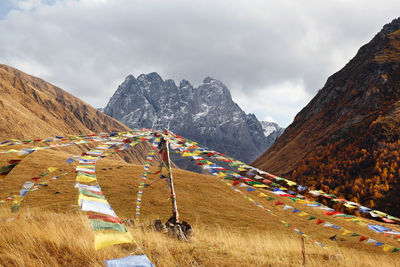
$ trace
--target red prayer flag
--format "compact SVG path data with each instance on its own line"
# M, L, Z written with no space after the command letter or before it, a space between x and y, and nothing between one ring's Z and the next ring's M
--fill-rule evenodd
M318 225L323 223L324 221L320 219L317 219L316 224Z
M283 205L285 203L278 201L277 202L276 200L275 205Z
M104 215L95 214L91 213L87 213L88 219L97 219L105 221L114 223L118 223L122 224L122 223L118 217L116 217Z
M359 241L361 242L367 239L368 239L368 237L362 236L361 235Z
M394 223L395 221L390 219L384 218L382 218L382 220L388 223Z
M328 216L329 216L337 214L343 214L343 213L336 211L328 211L323 213Z
M238 180L234 180L232 185L235 186L237 186L235 185L242 183Z

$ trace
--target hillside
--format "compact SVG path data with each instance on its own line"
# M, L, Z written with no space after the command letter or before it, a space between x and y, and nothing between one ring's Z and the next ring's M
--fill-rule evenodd
M98 111L94 108L63 90L38 78L31 76L11 67L0 64L0 107L1 111L0 120L0 139L14 138L18 139L29 138L44 138L57 135L70 134L83 134L118 131L130 129L129 128L112 118Z
M145 189L143 198L142 227L132 226L127 228L152 262L161 266L300 266L302 260L300 236L289 228L284 227L280 220L284 220L325 244L327 248L323 249L311 242L305 240L306 261L308 266L377 266L394 266L398 260L399 253L385 253L379 248L358 241L358 237L340 236L338 242L329 240L331 236L338 233L334 228L323 228L292 212L284 212L281 207L257 196L258 192L245 192L266 207L270 208L276 215L272 215L259 208L214 176L197 174L173 169L180 217L194 225L195 235L189 243L181 242L159 233L146 230L151 220L161 218L164 222L170 215L169 191L164 181L160 182ZM71 173L37 190L30 192L22 203L19 217L13 221L7 222L7 218L16 215L9 212L9 204L0 205L0 266L25 266L29 261L29 266L53 265L102 266L103 260L126 256L134 250L134 246L118 245L97 251L93 247L93 233L87 220L77 206L78 190L74 188L75 174ZM112 206L121 219L134 218L136 194L143 166L130 164L106 158L99 161L96 168L97 177L102 190ZM48 150L42 150L32 154L18 165L3 183L0 192L0 200L18 191L22 184L51 166L68 170L74 167L65 163L65 159L73 155L67 152ZM297 203L289 203L293 207L298 208L364 235L370 236L396 246L396 241L362 228L351 222L338 218L327 217L324 213ZM273 195L277 201L288 202L284 197ZM148 180L156 179L156 175L149 175ZM53 175L59 175L62 171L56 171Z
M399 166L400 104L400 19L395 19L384 27L369 43L360 48L355 57L341 70L329 77L325 85L302 111L298 113L293 122L273 146L255 161L253 165L262 169L300 182L314 189L320 189L359 203L396 215L400 215L400 171Z

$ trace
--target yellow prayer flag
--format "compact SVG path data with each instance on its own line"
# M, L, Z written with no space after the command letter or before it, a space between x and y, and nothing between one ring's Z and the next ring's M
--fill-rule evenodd
M185 152L180 156L184 157L188 157L192 155L192 153Z
M59 168L53 167L48 167L48 171L51 172L53 172L57 170Z
M366 226L367 224L363 222L358 222L356 223L362 226Z
M284 187L280 187L279 189L285 191L283 190L288 190L288 189Z
M94 156L85 155L87 156L83 156L82 159L98 159L98 157Z
M374 210L373 212L381 217L383 217L387 215L386 213L380 211Z
M252 203L253 202L255 201L251 198L248 198L248 201L249 199Z
M78 168L91 169L95 169L95 166L93 165L79 165L75 167Z
M227 176L227 174L220 172L218 175L218 177L222 178Z
M385 252L393 250L394 247L390 245L386 244L385 243L383 247L383 251L385 251Z
M247 169L242 168L238 168L239 171L247 171Z
M87 183L96 181L96 178L94 178L87 176L82 175L78 175L77 177L76 175L76 181L78 182L82 182Z
M286 180L286 182L289 186L293 186L297 184L298 183L288 180Z
M342 234L342 235L346 235L351 233L352 232L346 229L345 228Z
M255 184L257 185L253 185L253 187L263 188L268 187L266 185L262 184Z
M131 233L125 232L96 232L95 235L95 249L98 250L112 245L126 243L133 243L135 242L130 234Z
M305 216L309 214L305 212L301 212L297 215L300 216Z
M108 204L107 200L106 199L102 199L93 197L89 197L82 194L79 194L78 204L81 205L82 198L83 199L88 201L92 201Z
M347 203L345 203L344 206L351 209L357 208L356 207Z
M267 197L269 196L263 193L261 193L257 196L262 197Z

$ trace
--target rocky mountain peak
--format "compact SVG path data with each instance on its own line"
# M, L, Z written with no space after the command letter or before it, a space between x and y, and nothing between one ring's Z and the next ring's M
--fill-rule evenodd
M160 75L156 72L152 72L147 74L142 74L138 76L137 80L142 82L147 81L155 81L162 82L163 80Z
M396 31L400 28L400 18L395 18L397 19L393 19L390 23L386 24L378 34L378 35L382 35L381 36L390 34Z
M183 89L186 88L193 88L193 87L190 83L189 81L183 79L180 83L179 86L179 88Z
M135 81L121 84L103 111L133 128L167 128L181 135L194 140L210 148L227 154L244 161L249 162L266 150L267 144L261 125L254 114L248 115L232 100L229 90L222 82L207 76L196 89L186 80L181 80L178 88L173 80L164 80L156 73L151 73L146 75L141 73ZM125 94L118 94L122 89Z

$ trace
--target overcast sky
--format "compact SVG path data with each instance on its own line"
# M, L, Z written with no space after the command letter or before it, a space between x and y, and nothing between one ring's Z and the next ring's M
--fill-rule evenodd
M294 117L311 99L324 84L327 78L346 64L356 53L360 46L368 42L384 25L400 15L400 0L285 0L281 1L185 0L16 0L0 0L0 62L44 79L74 94L95 107L103 107L126 76L132 73L136 78L140 73L158 72L164 79L173 78L178 85L181 79L188 80L197 87L206 76L214 77L228 86L235 101L248 113L255 113L259 120L273 120L286 127L291 123Z

